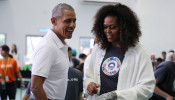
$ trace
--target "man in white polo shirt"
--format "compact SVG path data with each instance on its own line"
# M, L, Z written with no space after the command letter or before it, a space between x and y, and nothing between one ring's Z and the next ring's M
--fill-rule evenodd
M68 53L68 47L66 44L65 39L70 39L75 28L76 24L76 16L74 10L70 5L63 3L61 3L56 6L52 11L52 15L51 22L53 26L53 28L48 31L48 32L40 42L33 55L32 77L31 80L31 90L37 100L45 100L49 99L53 100L64 100L66 92L67 87L68 71L69 64Z

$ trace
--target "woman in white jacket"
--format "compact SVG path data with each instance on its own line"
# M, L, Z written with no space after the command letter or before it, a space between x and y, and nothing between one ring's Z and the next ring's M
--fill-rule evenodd
M141 35L141 33L138 20L135 14L131 9L126 6L119 3L115 5L107 5L100 8L96 14L94 24L92 29L95 35L96 40L96 44L93 49L90 62L89 69L87 69L86 78L84 82L84 86L86 90L89 95L87 100L147 100L151 97L154 90L155 80L151 63L149 56L143 48L138 42Z

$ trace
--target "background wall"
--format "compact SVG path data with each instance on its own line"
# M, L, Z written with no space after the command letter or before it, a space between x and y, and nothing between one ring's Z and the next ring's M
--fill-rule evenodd
M175 26L175 0L141 0L140 3L140 9L139 11L142 30L143 34L141 40L141 42L144 46L149 52L150 53L154 53L158 56L157 57L161 56L161 51L165 50L167 52L172 49L175 50L175 30L174 32Z
M69 45L74 49L79 50L79 37L92 37L91 29L93 22L93 17L98 9L103 5L108 3L101 3L83 2L83 0L27 0L4 0L0 2L0 33L5 33L7 37L6 40L7 45L11 46L12 42L16 44L18 48L18 52L20 53L20 58L21 62L23 62L26 46L25 40L27 35L45 35L45 33L40 33L38 28L51 28L52 26L50 22L51 12L54 6L59 3L64 2L72 5L75 9L77 16L77 26L74 32L73 36L71 40L66 40ZM175 0L140 0L142 1L134 0L127 1L119 0L133 8L137 12L139 16L143 34L141 38L141 42L148 51L150 53L156 53L156 55L161 56L161 51L164 50L169 51L170 49L174 49L173 45L175 44L173 37L175 37L174 31L175 25L175 13L173 12L175 9Z

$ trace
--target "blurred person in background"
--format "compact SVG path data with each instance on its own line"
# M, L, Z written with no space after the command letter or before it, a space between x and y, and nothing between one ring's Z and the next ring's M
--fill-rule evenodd
M12 44L11 50L11 54L15 60L16 60L18 65L20 65L19 61L19 57L17 48L16 44Z
M72 57L71 57L73 64L73 68L76 68L80 63L79 59L76 58L77 53L75 49L72 49Z
M84 63L85 59L86 59L87 55L83 53L82 52L79 56L80 60L80 63Z
M1 100L6 100L7 98L8 95L10 100L14 100L16 95L16 74L20 79L21 83L21 87L24 88L25 86L24 81L23 83L22 77L18 68L17 62L16 61L13 57L13 56L9 54L10 50L8 46L6 45L2 45L0 48L0 52L3 58L1 59L0 60L0 73L2 77L0 81L2 82L0 83L4 83L3 86L0 87L4 87L2 89L1 96Z
M74 65L72 59L72 48L70 47L68 47L68 54L70 65L70 67L73 67Z
M157 57L157 66L164 61L163 60L163 59L159 57L158 59Z
M175 53L174 50L170 50L169 52Z
M82 95L83 91L83 84L82 73L78 70L74 68L70 67L69 66L68 77L68 83L67 88L66 95L64 100L84 100L83 97L83 93Z
M174 52L169 52L167 55L167 57L166 61L173 61L173 56Z
M156 80L156 84L153 96L152 97L150 100L175 100L175 55L173 52L172 56L172 60L167 61L163 62L160 64L158 66L154 72Z
M163 62L162 57L161 59L160 57L156 59L156 65L153 69L155 72L156 68L160 65L159 64Z
M166 52L164 50L162 53L162 60L165 61L166 61Z
M84 75L84 62L87 56L85 55L87 54L81 53L79 56L80 60L81 58L80 63L76 68L77 69L81 71L82 75Z
M157 64L156 57L156 56L153 52L151 55L151 58L153 69L155 69Z
M77 69L72 67L72 65L71 63L69 68L68 75L68 84L66 93L65 100L84 100L82 95L83 89L83 82L82 75L81 71L77 70ZM68 47L68 52L69 60L73 60L71 58L72 54L72 50L71 47Z
M33 96L35 95L29 95L32 93L30 87L31 89L31 80L28 84L27 89L26 87L26 92L23 97L22 100L35 100L37 99Z
M76 68L77 69L82 73L83 76L84 74L84 62L80 63ZM82 76L82 78L83 78L83 77Z

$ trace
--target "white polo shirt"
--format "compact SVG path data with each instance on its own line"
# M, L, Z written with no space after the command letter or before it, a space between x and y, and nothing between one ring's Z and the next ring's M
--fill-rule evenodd
M34 52L32 62L33 60L32 71L32 75L35 75L45 77L46 79L43 85L44 91L45 89L46 94L49 99L60 100L64 100L66 92L67 87L68 71L69 64L68 55L68 46L63 44L59 38L57 36L52 30L49 30L48 32L43 38L38 45Z

